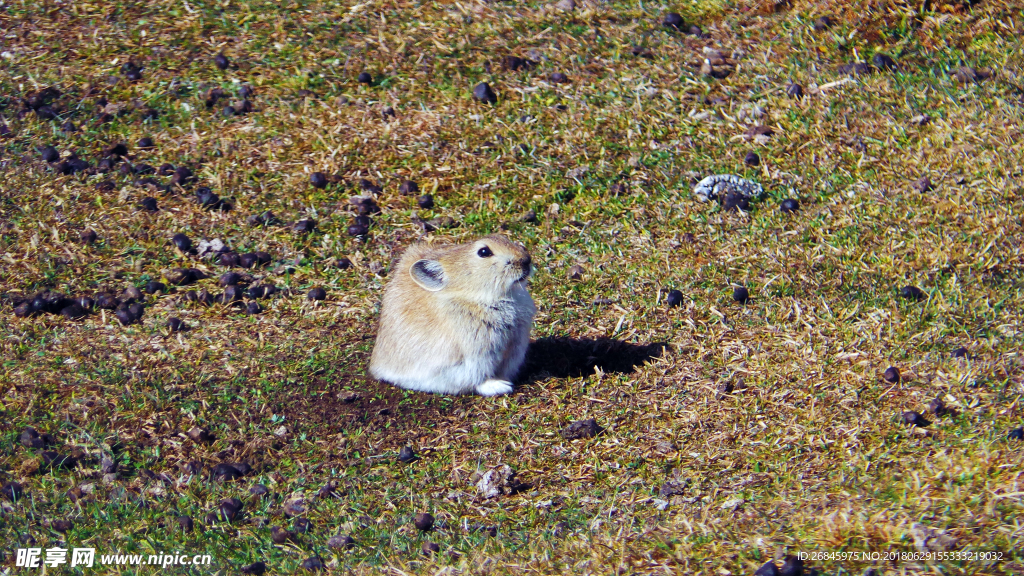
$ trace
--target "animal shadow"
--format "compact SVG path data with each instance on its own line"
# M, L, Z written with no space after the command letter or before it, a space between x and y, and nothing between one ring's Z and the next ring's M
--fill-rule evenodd
M563 337L549 337L536 340L530 344L520 378L522 382L532 381L547 377L563 378L587 376L593 373L596 366L606 373L619 373L626 374L634 372L637 367L652 359L661 357L668 344L660 342L643 345L633 344L609 338L589 339L575 339Z

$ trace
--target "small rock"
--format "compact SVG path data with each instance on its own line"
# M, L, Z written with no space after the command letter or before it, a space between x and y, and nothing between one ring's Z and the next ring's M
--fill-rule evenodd
M398 456L398 460L403 463L408 463L413 461L417 459L417 455L412 448L408 446L403 446L399 452Z
M918 427L927 427L931 422L925 419L920 413L913 411L907 411L902 413L902 419L905 424L912 425Z
M909 285L902 288L899 295L904 299L914 301L920 301L926 298L925 294L919 287Z
M883 377L886 382L893 383L898 383L901 379L901 375L899 369L893 366L889 366L884 372Z
M555 8L561 11L565 12L569 12L575 9L576 5L574 0L560 0L555 4Z
M435 519L431 514L423 512L416 515L414 520L414 524L417 529L421 531L430 531L434 525Z
M749 292L747 288L742 286L738 286L734 288L732 296L733 300L741 304L745 304L750 300Z
M572 440L590 438L599 434L604 430L596 421L594 418L573 422L561 431L562 437L568 440Z
M491 87L486 83L481 82L473 89L473 98L478 101L491 104L495 104L497 101L497 96Z

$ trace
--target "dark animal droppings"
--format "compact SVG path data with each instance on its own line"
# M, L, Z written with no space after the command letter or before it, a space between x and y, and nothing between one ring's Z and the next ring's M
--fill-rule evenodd
M52 146L47 146L40 149L40 155L43 160L49 163L59 160L60 156L59 152Z
M319 558L315 557L310 557L303 561L300 566L305 569L309 571L319 571L323 570L324 566L322 562Z
M307 234L312 232L316 227L316 221L309 219L304 219L293 224L292 228L295 233L300 234Z
M777 566L773 561L769 561L756 570L754 574L756 576L780 576L779 570Z
M678 13L674 12L669 12L664 15L662 24L663 26L678 29L676 30L682 29L683 25L683 20L682 16Z
M403 446L399 452L398 456L398 460L403 463L413 462L417 457L415 453L412 448L408 446Z
M143 137L138 141L137 146L143 149L154 148L154 141L149 137Z
M752 151L748 152L744 158L744 163L749 166L758 166L760 163L760 158L758 154Z
M561 431L562 437L568 440L583 439L593 437L603 431L603 427L598 424L594 418L573 422Z
M229 272L224 274L220 277L218 282L220 286L236 285L242 280L242 276L235 272Z
M267 568L265 562L259 561L246 566L241 568L241 573L249 575L262 576L266 571Z
M425 209L431 209L434 205L434 201L432 195L426 194L418 198L417 202L420 208Z
M156 199L151 197L146 197L140 202L140 206L145 210L149 212L154 212L158 211L158 207Z
M180 332L184 331L188 328L183 321L176 317L170 317L167 322L167 326L171 332Z
M400 194L405 195L411 195L416 193L420 190L418 185L416 182L409 180L405 180L400 186L399 190Z
M898 383L901 379L901 375L899 370L895 367L888 367L885 371L883 375L884 380L890 383Z
M436 543L427 541L422 544L421 549L424 555L431 556L440 552L440 546Z
M0 489L0 496L2 496L8 500L13 501L21 499L24 493L22 485L16 482L6 482Z
M224 54L220 53L215 56L213 60L216 67L222 70L226 70L229 66L230 63L228 58Z
M238 256L238 265L244 268L251 268L255 266L257 262L257 256L253 253L244 253Z
M552 83L566 83L569 81L567 75L561 72L554 72L549 77L549 81Z
M668 306L673 307L679 306L682 302L683 298L682 292L678 290L671 290L668 294L665 300Z
M348 549L355 546L355 541L351 536L345 535L336 535L328 540L327 545L329 548L336 549L340 548L343 549Z
M227 105L222 110L222 115L225 117L231 117L237 114L237 110L233 106Z
M357 81L362 84L371 85L373 81L372 75L367 72L363 72L358 75Z
M915 286L904 286L900 292L900 296L905 299L915 301L919 301L924 300L926 296L922 290Z
M365 236L369 233L369 227L364 225L358 224L353 224L348 227L347 232L350 236L356 237Z
M799 202L794 199L786 199L781 203L780 208L783 213L791 213L799 211Z
M902 414L903 423L919 427L925 427L929 425L930 421L926 420L920 413L913 411L907 411Z
M874 56L871 62L874 67L885 70L892 70L896 68L896 63L890 56L879 53Z
M833 20L828 16L822 16L817 19L814 24L814 31L820 32L824 31L832 27L834 24Z
M261 497L269 494L269 489L265 485L261 484L255 484L250 488L249 492L254 496Z
M321 172L314 172L310 177L310 182L312 186L316 188L321 189L326 187L328 182L327 181L326 175Z
M732 294L733 300L741 304L744 304L748 302L750 298L748 288L741 286L734 288L733 295Z
M183 233L179 233L172 236L172 241L179 250L183 252L188 252L192 247L192 241Z
M256 302L248 302L246 309L247 313L251 315L256 315L261 313L262 309L260 305Z
M123 304L115 310L115 316L120 323L125 326L129 325L135 322L136 318L134 316L126 305Z
M226 522L233 522L238 516L242 508L242 502L237 498L230 498L221 501L219 508L220 508L221 516Z
M798 557L793 555L786 556L782 566L779 571L779 576L802 576L804 571L804 561Z
M162 292L166 290L166 286L162 283L158 281L149 281L145 286L145 292L149 294L154 294L158 292Z
M60 313L63 317L69 320L77 320L82 318L88 313L82 307L76 304L73 304L62 309Z
M953 350L951 354L953 358L969 358L969 351L964 347L960 347L954 350Z
M789 83L786 87L786 93L788 97L795 98L801 98L804 93L803 88L799 84L793 83Z
M721 202L722 208L727 211L733 211L737 210L748 211L750 210L750 206L748 197L738 192L733 191L726 194L722 197Z
M430 514L425 512L417 514L414 520L414 524L417 529L423 531L430 531L434 524L435 518Z
M492 104L496 103L498 99L497 96L491 87L486 83L480 83L473 89L473 98L481 102Z
M307 295L307 298L312 301L318 301L325 300L327 295L325 289L318 287L310 290Z
M1024 440L1024 427L1018 427L1018 428L1011 430L1008 435L1008 440Z

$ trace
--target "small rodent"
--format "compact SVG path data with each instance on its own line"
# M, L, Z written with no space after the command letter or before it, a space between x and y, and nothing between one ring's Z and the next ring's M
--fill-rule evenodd
M476 393L485 396L508 394L513 390L512 382L523 363L536 308L525 286L531 271L531 259L525 248L495 234L466 244L437 246L421 243L411 245L401 257L384 294L378 333L369 368L371 376L407 389L444 394Z

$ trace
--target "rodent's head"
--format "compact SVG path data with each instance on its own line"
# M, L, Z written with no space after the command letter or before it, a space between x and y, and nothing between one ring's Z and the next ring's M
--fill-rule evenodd
M418 260L412 265L410 272L413 279L419 286L428 291L467 297L482 301L488 301L506 297L516 285L524 286L532 270L531 259L525 248L501 236L495 235L481 238L473 242L453 246L437 254L435 258Z

